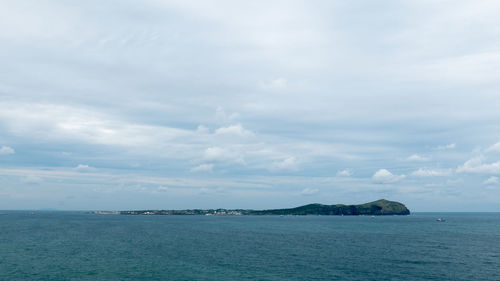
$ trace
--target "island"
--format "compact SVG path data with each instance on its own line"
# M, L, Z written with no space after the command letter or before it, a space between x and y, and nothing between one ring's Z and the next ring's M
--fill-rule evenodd
M280 209L257 210L245 209L196 209L174 210L141 210L119 211L96 211L90 213L97 214L110 214L133 215L278 215L282 216L289 215L329 215L346 216L369 215L373 216L388 215L409 215L410 212L403 203L381 199L376 201L357 205L347 205L341 204L331 205L327 205L315 203L294 208Z

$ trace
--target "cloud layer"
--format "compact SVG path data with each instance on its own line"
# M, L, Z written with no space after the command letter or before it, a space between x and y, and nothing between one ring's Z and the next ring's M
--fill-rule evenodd
M182 207L287 207L308 202L320 194L322 203L357 203L382 198L402 200L415 210L460 209L464 206L500 211L500 189L493 188L500 173L500 98L499 5L496 1L388 2L382 5L366 1L348 3L336 1L273 1L251 4L232 1L143 1L139 3L128 1L102 3L92 0L76 5L52 0L0 3L0 74L0 204L6 208L103 208L115 203L117 208L148 207L149 201L159 208ZM436 205L437 197L446 201Z

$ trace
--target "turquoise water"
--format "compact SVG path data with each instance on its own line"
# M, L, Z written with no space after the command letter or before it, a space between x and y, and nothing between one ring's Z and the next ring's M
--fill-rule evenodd
M252 216L144 216L96 215L74 212L22 212L2 211L0 217L0 280L500 280L500 213L482 214L462 213L442 214L421 213L408 216L364 217L308 216L304 217ZM435 222L437 217L445 217L446 223Z

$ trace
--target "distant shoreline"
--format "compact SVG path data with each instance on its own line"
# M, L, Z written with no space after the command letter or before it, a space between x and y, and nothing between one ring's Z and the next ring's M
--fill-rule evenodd
M94 214L98 214L107 215L111 214L130 215L186 215L225 216L229 215L233 216L248 215L278 215L283 216L287 215L298 216L306 215L357 216L370 215L374 216L387 215L409 215L410 212L403 203L381 199L380 200L358 205L348 205L338 204L334 205L312 204L301 206L295 208L281 209L258 210L244 209L195 209L173 210L139 210L117 211L94 211L89 213Z

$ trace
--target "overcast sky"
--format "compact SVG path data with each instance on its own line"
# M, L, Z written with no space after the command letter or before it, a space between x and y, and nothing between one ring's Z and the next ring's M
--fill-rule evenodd
M188 1L72 1L14 0L0 2L0 209L85 209L264 208L291 207L308 203L361 203L384 198L403 202L413 211L500 211L500 9L498 1Z

